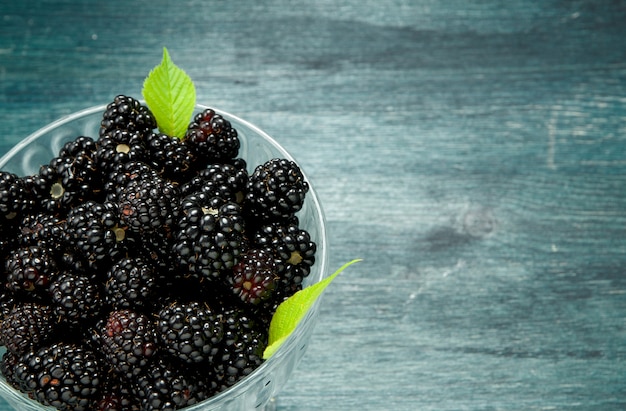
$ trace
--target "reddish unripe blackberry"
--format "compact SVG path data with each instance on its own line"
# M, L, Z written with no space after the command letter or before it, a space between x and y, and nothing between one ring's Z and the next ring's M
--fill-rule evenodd
M276 158L257 166L249 178L246 196L246 203L252 215L256 217L269 220L290 218L302 208L306 194L310 188L299 167L295 162L285 159Z
M221 160L227 160L235 158L238 154L240 143L237 132L232 126L230 122L211 109L206 109L196 115L190 124L183 141L193 149L199 159L203 159L209 162L218 162Z
M59 320L71 326L77 326L83 324L87 324L99 316L102 309L103 300L100 294L100 289L97 284L87 277L73 272L64 272L51 282L49 290L54 311Z
M157 284L157 275L155 266L142 257L123 257L110 268L107 273L105 287L105 297L107 303L116 309L128 308L135 309L142 309L148 307L154 303L153 298L155 297Z
M145 161L147 157L147 151L144 142L143 135L139 132L131 132L123 130L113 130L104 134L98 139L95 157L98 166L102 173L108 173L112 171L117 164L127 163L133 161Z
M30 350L39 348L53 337L56 327L57 322L51 307L39 303L25 302L26 303L17 304L9 311L0 324L0 332L1 338L8 351L21 356Z
M101 122L100 135L106 134L107 132L118 129L145 134L155 129L157 125L154 117L149 108L143 105L137 100L131 97L122 95L118 95L107 106Z
M5 267L7 275L7 287L14 292L22 293L36 298L40 298L46 296L48 287L50 283L58 274L58 268L55 260L50 250L37 246L28 246L17 249L6 258Z
M158 315L157 328L160 339L166 350L172 355L187 363L211 362L217 352L223 336L223 327L220 315L206 304L196 301L185 303L174 302L161 309Z
M0 227L4 230L9 226L13 225L14 222L19 220L24 212L29 208L32 201L31 194L28 190L23 180L15 174L8 172L0 171Z
M128 229L120 220L119 213L115 204L109 202L101 203L90 200L74 208L67 214L65 240L69 250L77 250L88 266L97 270L106 270L115 259L124 254L133 240L132 236L127 233Z
M129 378L138 375L156 353L158 345L158 340L154 324L148 316L128 309L111 311L99 334L99 341L106 360L116 372Z
M205 195L199 193L187 197L183 200L173 250L180 268L186 271L190 275L211 280L220 278L224 270L230 269L237 263L241 253L245 250L244 225L244 220L240 206L217 197L210 198Z
M43 347L35 351L31 351L22 356L14 370L14 378L19 384L20 388L32 398L44 405L49 405L61 411L90 411L92 402L98 391L102 375L101 366L95 354L91 351L81 346L69 343L59 342L49 346Z
M141 403L141 411L169 411L178 410L202 401L211 395L203 377L199 371L171 358L159 357L148 366L145 371L135 378L134 390Z
M227 278L228 283L233 293L239 297L243 302L256 305L262 301L270 298L276 286L276 283L279 278L277 273L273 255L270 253L260 249L249 249L243 254L238 263L233 267L232 272Z

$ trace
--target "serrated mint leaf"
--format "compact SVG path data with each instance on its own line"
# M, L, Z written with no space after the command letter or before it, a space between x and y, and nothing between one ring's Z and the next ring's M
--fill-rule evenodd
M156 119L160 132L170 136L180 138L184 136L194 110L196 99L195 87L190 77L181 69L172 62L166 48L164 48L162 61L149 74L144 82L142 91L143 97Z
M331 282L344 270L349 266L357 262L361 261L361 259L355 259L345 264L329 277L317 283L298 291L278 306L273 316L270 324L268 344L263 354L263 359L270 358L295 329L299 323L317 299Z

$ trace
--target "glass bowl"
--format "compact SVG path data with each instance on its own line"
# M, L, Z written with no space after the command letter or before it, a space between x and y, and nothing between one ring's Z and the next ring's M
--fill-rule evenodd
M294 332L275 353L271 358L264 362L252 373L228 389L198 404L184 408L185 411L242 410L262 410L269 411L275 409L275 396L285 384L303 355L311 336L317 318L319 301L313 306ZM106 106L97 106L80 111L53 122L27 137L0 158L0 169L23 176L37 173L41 165L49 162L66 142L80 135L97 138L102 116ZM239 157L245 159L251 172L255 166L276 157L294 160L292 156L272 138L254 125L231 114L217 110L224 118L229 120L238 133L241 143ZM304 174L310 186L303 207L298 213L301 227L309 232L313 241L317 243L316 260L309 276L304 279L303 287L320 281L327 276L327 244L324 214L317 196L305 173ZM21 411L54 410L28 398L13 388L0 375L0 395L13 409ZM196 113L209 107L197 104ZM5 348L0 347L0 355L4 354Z

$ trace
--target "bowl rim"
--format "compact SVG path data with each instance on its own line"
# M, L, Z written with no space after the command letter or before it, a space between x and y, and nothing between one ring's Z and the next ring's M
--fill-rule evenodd
M199 403L183 408L193 411L195 407L217 405L226 398L234 394L234 398L244 393L242 386L251 383L253 379L260 377L265 369L271 367L290 352L299 348L295 347L297 334L295 331L304 327L315 327L315 321L312 317L318 312L321 299L319 297L292 333L269 359L265 360L249 375L241 379L237 383ZM319 274L312 284L319 282L328 276L328 249L327 224L323 208L318 195L306 172L302 170L303 177L309 184L309 191L307 195L312 202L314 211L319 222L317 244L316 259L315 263ZM4 168L7 162L20 151L43 135L64 124L87 116L102 113L106 110L107 105L95 105L60 117L35 131L16 144L0 157L0 171ZM213 107L197 103L194 108L194 112L210 108L228 120L234 120L261 136L276 149L280 152L284 158L299 164L289 152L272 137L257 126L242 118L229 112ZM1 384L15 390L9 386L2 375Z

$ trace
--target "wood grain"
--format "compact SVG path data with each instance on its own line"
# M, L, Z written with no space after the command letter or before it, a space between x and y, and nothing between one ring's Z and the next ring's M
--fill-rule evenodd
M158 63L165 45L176 63L187 70L198 86L198 100L249 119L280 141L303 164L325 206L330 236L332 269L357 256L365 259L336 280L327 292L316 332L302 363L278 399L278 410L622 410L626 408L626 191L626 1L526 1L522 2L399 0L225 2L177 1L37 1L0 4L0 149L2 153L26 135L59 116L110 100L117 93L139 94L145 72Z

